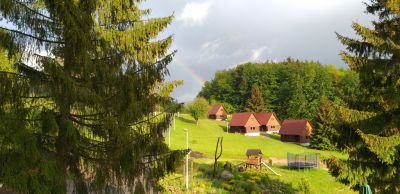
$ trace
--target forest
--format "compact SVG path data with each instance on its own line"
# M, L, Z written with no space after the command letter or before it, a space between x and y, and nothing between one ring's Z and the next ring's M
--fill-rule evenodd
M360 90L358 74L348 69L339 69L332 65L323 65L317 62L292 60L290 58L283 62L248 63L240 65L233 69L216 72L214 79L205 83L199 95L214 103L216 102L224 104L229 113L245 111L246 101L250 96L252 85L255 84L259 87L264 101L266 110L275 112L281 120L289 118L292 119L307 119L314 121L316 116L315 112L318 110L321 100L325 99L343 106L353 106L355 101L361 93Z

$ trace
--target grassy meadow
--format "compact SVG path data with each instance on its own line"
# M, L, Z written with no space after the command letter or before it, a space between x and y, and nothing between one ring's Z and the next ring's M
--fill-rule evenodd
M320 158L325 158L333 156L344 158L347 156L338 152L314 150L294 144L284 143L279 140L279 135L273 135L254 137L247 137L241 134L226 133L227 121L217 121L206 119L200 119L197 126L195 122L189 115L181 114L175 121L175 131L172 125L170 133L171 139L168 139L168 132L166 135L166 143L170 142L171 149L186 149L186 135L185 128L189 129L189 148L196 152L201 152L207 158L193 159L194 166L190 189L190 193L246 193L250 190L260 193L266 191L272 193L301 193L304 184L308 184L310 193L356 193L345 185L338 182L330 175L326 168L322 167L308 170L300 170L288 169L283 161L286 159L287 152L295 153L316 152L320 154ZM211 180L210 175L214 159L214 155L217 137L223 137L223 153L219 160L221 168L225 162L229 162L235 165L246 161L245 153L247 149L261 149L263 153L263 160L268 162L268 158L274 158L274 160L281 160L281 163L273 164L272 168L283 176L277 176L266 170L242 173L234 172L235 178L229 181L219 179ZM161 183L167 188L166 193L178 193L184 191L184 183L182 175L183 170L179 168L176 173L165 178ZM248 190L243 190L243 188L252 188Z

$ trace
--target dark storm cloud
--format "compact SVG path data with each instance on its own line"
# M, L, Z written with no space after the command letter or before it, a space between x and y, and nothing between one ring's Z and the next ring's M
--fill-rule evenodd
M178 50L175 61L168 67L171 74L168 80L180 79L185 81L185 85L174 92L174 96L180 101L187 101L193 99L202 87L200 79L211 80L215 71L233 67L238 64L250 61L283 60L289 57L298 59L319 61L324 64L333 64L339 67L347 67L337 54L344 48L336 39L335 31L348 36L355 36L351 26L352 22L356 21L366 25L370 24L371 16L364 14L364 6L361 0L240 0L203 0L199 1L167 0L151 0L142 6L153 9L152 16L158 17L175 14L175 21L162 35L174 34L173 48Z

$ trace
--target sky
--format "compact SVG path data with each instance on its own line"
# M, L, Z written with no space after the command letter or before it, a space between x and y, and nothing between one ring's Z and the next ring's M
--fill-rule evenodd
M347 68L346 64L340 59L339 52L345 49L336 38L335 32L351 37L357 37L351 27L353 21L370 27L374 16L366 14L363 2L369 0L147 0L139 6L143 8L148 8L152 10L150 18L174 15L174 21L167 29L160 34L159 39L173 34L174 40L171 51L177 50L174 60L168 67L170 74L165 81L178 80L184 80L184 85L174 90L173 97L180 102L187 102L193 100L201 89L205 81L211 81L216 71L233 68L240 64L248 62L282 61L289 57L294 59L318 61L324 64L332 64L338 67ZM0 24L5 25L2 20Z
M345 49L336 38L335 32L351 37L357 37L351 27L353 21L370 27L373 16L365 14L364 0L149 0L140 7L153 9L150 17L161 17L173 14L175 18L173 22L159 37L174 35L174 42L171 49L178 51L173 61L169 66L170 76L165 80L184 80L185 84L174 91L173 96L180 102L186 102L195 98L203 85L204 81L212 80L216 71L228 69L247 62L281 61L289 57L296 59L318 61L324 64L332 64L338 67L347 68L346 64L340 59L339 52Z

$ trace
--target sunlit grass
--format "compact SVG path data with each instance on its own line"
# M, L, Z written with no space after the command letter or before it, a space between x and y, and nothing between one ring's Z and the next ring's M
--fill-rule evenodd
M321 158L325 158L333 156L342 158L346 158L346 155L338 152L330 151L323 151L311 149L298 145L281 142L278 135L274 135L254 137L247 137L241 134L226 133L227 121L217 121L206 119L201 119L198 126L190 116L181 114L179 118L176 118L176 129L171 128L171 149L186 149L186 135L185 128L189 129L189 148L197 152L205 154L208 158L198 159L194 159L195 163L205 168L212 169L213 158L217 139L217 137L223 137L223 153L219 161L228 161L234 164L245 162L246 158L245 154L247 149L262 149L264 161L271 157L286 159L287 152L295 153L314 152L319 153ZM310 184L311 193L355 193L347 186L336 181L329 173L327 169L321 168L306 170L301 170L289 169L284 165L281 166L273 165L274 170L281 174L281 177L275 175L268 171L264 170L259 176L268 176L272 181L275 180L279 182L285 183L294 190L298 189L301 178L307 179ZM207 191L222 193L228 193L223 188L215 186L220 184L227 185L223 180L212 180L200 170L196 170L192 186L192 193ZM168 182L170 187L175 184L181 192L184 184L181 174L183 169L179 169L177 173L166 178L163 183ZM166 142L169 143L168 132L166 134Z

